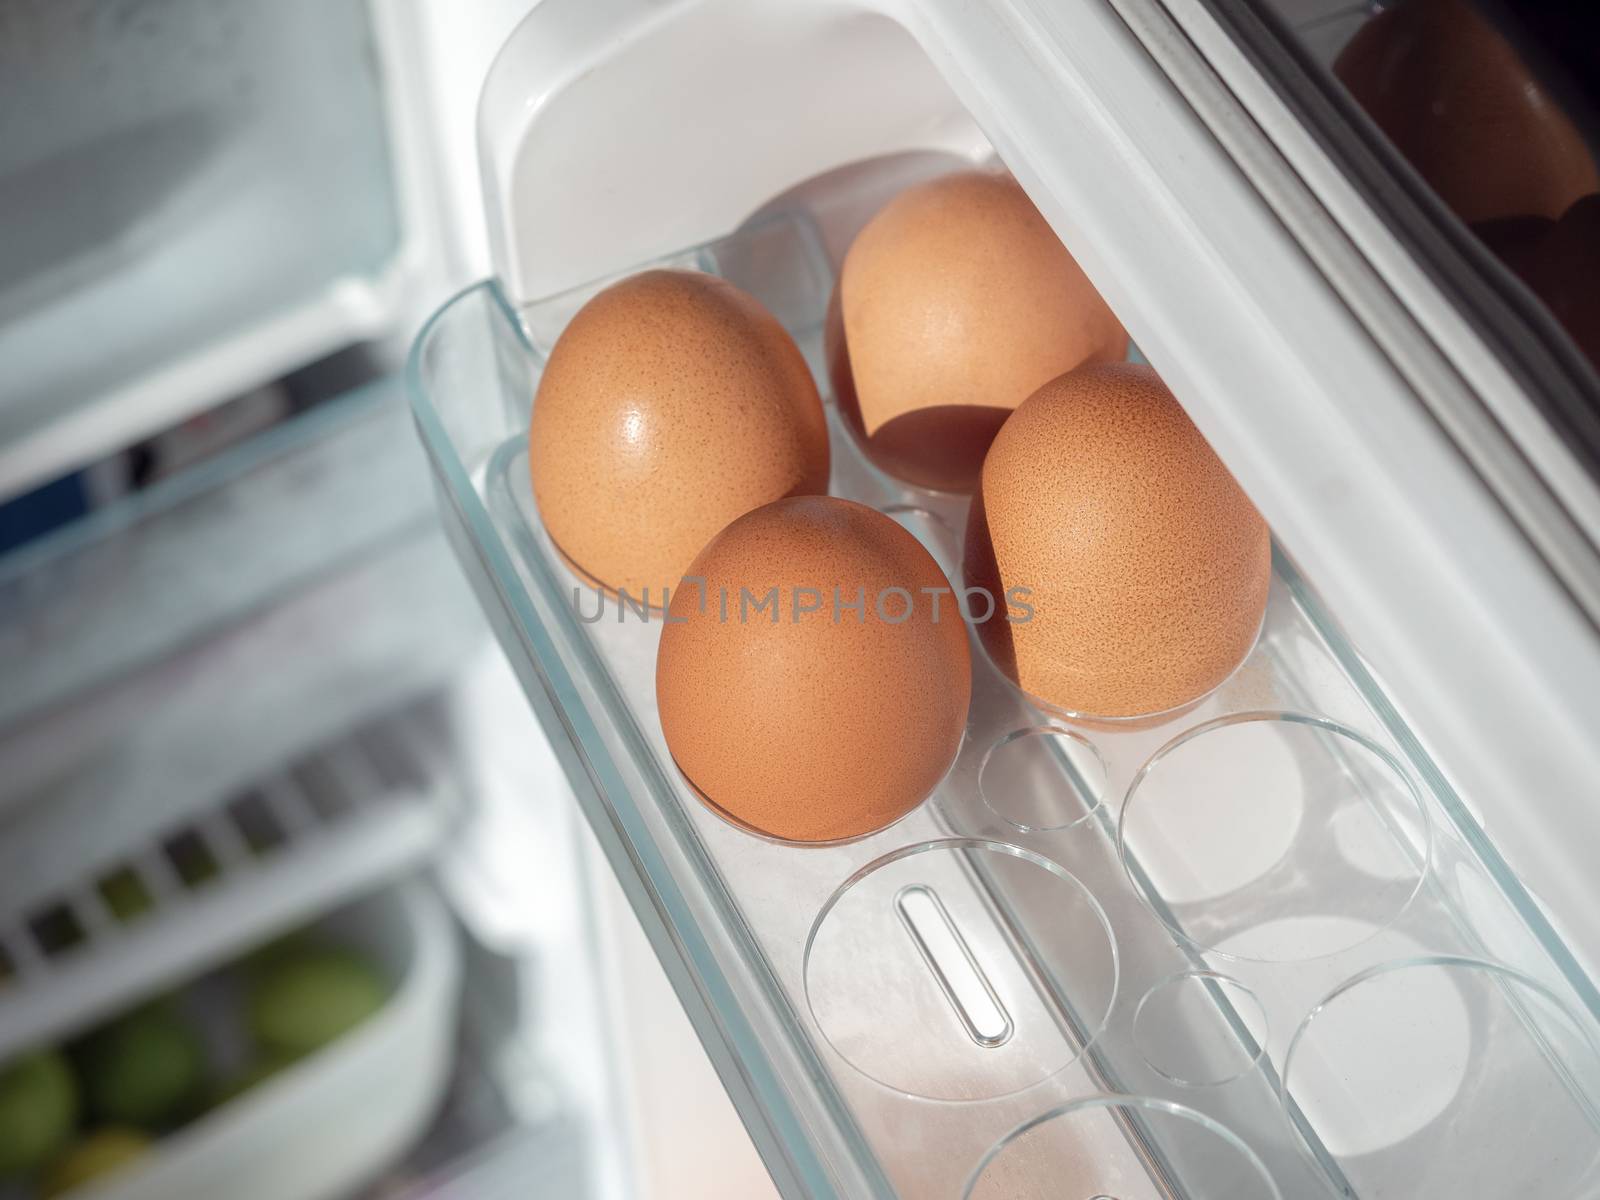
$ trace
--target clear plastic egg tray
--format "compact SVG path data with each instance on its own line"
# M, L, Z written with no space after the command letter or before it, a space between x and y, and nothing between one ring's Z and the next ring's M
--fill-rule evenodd
M540 367L562 326L599 284L519 309L487 282L454 299L419 338L411 366L415 410L453 541L600 838L786 1193L951 1200L1050 1197L1065 1200L1580 1197L1600 1193L1600 1046L1595 992L1285 556L1277 554L1267 616L1252 654L1220 688L1190 709L1145 721L1081 724L1030 701L993 667L975 638L971 717L957 762L932 797L896 825L851 843L814 847L772 842L735 827L702 805L676 769L660 734L653 679L660 619L604 605L560 561L533 506L524 439ZM836 210L761 218L733 236L662 260L727 276L762 300L797 338L827 395L820 336L839 250ZM957 583L966 499L899 484L870 465L830 402L834 493L877 507L913 531ZM861 190L838 201L871 213Z

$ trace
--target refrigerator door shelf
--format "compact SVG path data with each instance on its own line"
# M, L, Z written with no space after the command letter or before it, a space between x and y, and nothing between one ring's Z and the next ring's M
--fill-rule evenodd
M1370 278L1357 254L1309 244L1277 211L1290 172L1249 139L1247 113L1202 112L1185 87L1207 64L1174 35L1154 54L1131 3L687 0L658 4L548 0L513 35L485 86L479 133L497 283L465 293L422 336L413 357L414 402L452 540L613 864L780 1186L791 1195L1002 1195L1211 1195L1355 1193L1420 1197L1593 1190L1599 941L1587 847L1600 842L1600 748L1584 728L1600 685L1600 636L1530 535L1435 417L1443 377L1402 352L1346 284ZM840 254L909 155L979 159L993 149L1013 172L1271 523L1280 548L1266 626L1246 666L1200 708L1144 730L1053 729L981 661L964 754L933 799L894 828L849 846L795 850L748 837L706 812L672 768L653 708L654 625L580 621L532 506L522 441L542 354L592 280L662 259L721 271L769 302L817 363L818 325ZM865 466L836 422L834 491L898 513L951 568L964 513L946 500L897 488ZM1302 185L1291 199L1308 227L1338 225ZM1339 1061L1361 1069L1350 1088L1384 1103L1341 1104ZM1282 1081L1289 1045L1318 1048ZM1082 1106L1083 1095L1137 1095L1138 1100ZM1414 972L1365 974L1416 958Z
M518 307L492 282L462 293L425 330L412 355L413 403L452 541L619 877L778 1183L786 1196L958 1195L968 1179L976 1195L1088 1194L1301 1197L1343 1180L1358 1155L1380 1148L1416 1196L1469 1168L1514 1195L1529 1164L1560 1162L1556 1189L1591 1182L1600 1150L1592 1120L1600 1073L1592 987L1538 914L1291 562L1279 554L1266 623L1250 659L1198 707L1142 725L1081 726L1029 703L976 650L973 711L959 760L928 803L889 829L843 846L790 847L748 835L707 810L677 772L661 737L653 687L657 622L624 619L610 603L595 622L542 530L532 499L525 448L528 414L546 348L592 286ZM1389 1010L1365 1030L1380 1049L1431 1025L1438 1057L1417 1063L1381 1049L1367 1059L1374 1088L1422 1088L1421 1110L1396 1106L1386 1129L1354 1128L1313 1067L1284 1093L1279 1072L1296 1032L1341 984L1399 959L1481 960L1539 1000L1499 1025L1504 1057L1481 1055L1470 1010L1439 996L1441 972L1417 971L1414 990L1384 988ZM817 180L798 211L663 259L724 274L777 312L815 367L832 276L826 247L841 213L864 214L906 165L896 158ZM958 569L964 501L897 485L867 464L833 413L834 491L898 516L952 573ZM1066 1104L1084 1155L1025 1132ZM1542 1120L1504 1144L1512 1115L1532 1107ZM1481 1060L1485 1071L1458 1078L1439 1063ZM1079 1106L1081 1096L1129 1094L1139 1101ZM1571 1143L1597 1150L1562 1158Z
M1600 807L1590 803L1600 764L1590 713L1600 689L1600 631L1569 581L1600 578L1600 556L1548 500L1571 489L1528 473L1516 439L1486 420L1469 392L1505 399L1506 379L1474 370L1461 333L1442 336L1438 292L1391 289L1368 258L1374 242L1354 226L1349 190L1297 172L1306 159L1256 134L1257 91L1228 92L1240 75L1233 58L1214 68L1152 0L1002 0L982 6L943 0L676 0L670 4L547 0L513 34L485 85L479 132L495 270L514 302L525 303L726 233L763 208L806 208L808 185L869 156L927 150L1003 158L1266 517L1276 537L1383 679L1386 694L1491 828L1496 849L1543 900L1544 917L1523 897L1528 919L1553 922L1588 972L1600 971L1600 926L1587 847L1600 843ZM830 257L839 258L851 224L816 214Z

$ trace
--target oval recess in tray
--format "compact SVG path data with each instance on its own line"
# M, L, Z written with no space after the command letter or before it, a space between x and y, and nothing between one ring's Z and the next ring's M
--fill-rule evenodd
M1439 956L1401 960L1371 968L1343 983L1312 1008L1295 1033L1283 1064L1280 1092L1310 1155L1346 1193L1372 1200L1454 1200L1459 1197L1581 1197L1600 1190L1600 1047L1584 1022L1546 985L1503 965L1463 957Z
M1118 959L1114 935L1098 902L1074 876L1044 857L1010 844L974 839L948 839L907 846L864 867L833 892L812 927L805 952L805 989L815 1022L834 1049L856 1069L894 1091L939 1100L982 1100L1018 1092L1074 1063L1103 1029L1117 992ZM1006 914L1019 903L1054 913L1049 927L1023 926Z
M1422 886L1430 856L1430 825L1418 791L1396 757L1363 734L1322 718L1292 713L1257 712L1228 715L1190 729L1159 749L1134 777L1120 815L1117 844L1131 884L1174 935L1195 948L1226 958L1262 962L1300 962L1340 954L1388 927L1403 913Z
M1193 1194L1232 1200L1284 1200L1257 1154L1224 1125L1191 1108L1158 1098L1104 1095L1072 1101L1035 1116L1007 1134L984 1157L967 1186L963 1200L1155 1200Z

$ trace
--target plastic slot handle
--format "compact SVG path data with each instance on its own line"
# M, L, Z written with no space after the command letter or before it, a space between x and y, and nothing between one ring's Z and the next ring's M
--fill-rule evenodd
M972 1040L982 1046L993 1048L1004 1044L1013 1034L1013 1024L994 989L937 896L925 886L915 885L902 889L894 900L899 919Z

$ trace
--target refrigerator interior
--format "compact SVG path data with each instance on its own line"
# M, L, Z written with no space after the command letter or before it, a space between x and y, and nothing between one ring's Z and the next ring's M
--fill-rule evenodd
M11 0L0 6L0 66L5 102L0 120L0 196L11 219L0 239L0 352L10 368L0 391L0 496L17 493L353 342L392 335L441 252L428 221L420 127L400 102L404 7L347 0L336 3L44 3ZM77 352L91 338L95 354Z
M420 318L483 251L470 116L490 57L528 4L515 0L458 8L409 0L64 3L0 2L0 351L0 504L21 496L20 536L39 530L30 490L76 493L87 514L0 557L0 1054L4 1066L172 995L210 1042L207 1089L219 1087L247 1054L235 1020L252 954L307 925L375 961L394 988L381 1013L330 1048L162 1136L138 1166L95 1189L104 1196L331 1195L519 1194L535 1178L561 1196L633 1195L626 1125L614 1117L616 1079L578 831L542 743L505 719L523 704L443 546L395 369ZM38 1194L35 1178L0 1182L6 1200Z
M594 951L638 936L604 872L613 870L785 1195L1224 1197L1582 1195L1596 1182L1600 1075L1591 926L1572 901L1589 883L1527 872L1550 848L1538 818L1582 757L1538 754L1580 719L1581 655L1537 706L1508 691L1483 749L1507 786L1486 790L1478 759L1414 726L1384 679L1428 670L1479 711L1449 654L1475 605L1424 623L1418 526L1388 517L1376 479L1363 522L1285 505L1268 621L1247 664L1199 708L1145 727L1084 728L1029 703L975 649L976 700L961 759L931 801L895 827L849 846L796 850L735 831L690 796L661 743L652 684L656 624L579 620L530 498L523 445L533 387L555 336L598 280L657 261L723 273L771 306L818 367L822 318L844 246L877 205L911 180L999 155L1027 184L1101 288L1151 333L1140 342L1262 502L1294 469L1251 461L1250 420L1302 390L1342 388L1355 405L1393 394L1387 375L1351 366L1349 313L1304 303L1281 230L1253 208L1198 251L1179 234L1247 206L1223 185L1192 215L1137 159L1150 146L1208 153L1165 75L1117 41L1143 6L546 2L491 71L482 111L483 202L497 279L459 295L419 339L408 381L448 538L477 595L462 588L437 529L392 378L0 562L0 1056L67 1037L308 920L371 949L397 982L392 1004L368 1028L162 1142L149 1164L95 1194L180 1196L261 1153L266 1129L313 1137L312 1105L383 1093L391 1118L304 1155L306 1196L363 1183L388 1195L618 1195L670 1158L687 1194L753 1195L759 1172L707 1117L702 1064L676 1055L659 979ZM0 496L351 342L401 339L452 219L478 224L470 147L446 146L428 180L440 97L395 86L417 46L459 25L448 5L10 2L0 4L0 191L62 196L45 228L0 232L0 345L14 371L0 387ZM964 503L881 476L831 415L836 492L889 511L957 573ZM1241 305L1230 249L1290 282L1254 298L1271 336L1221 342L1192 313ZM1351 540L1391 568L1389 625L1366 618L1358 654L1345 632L1369 579L1330 567ZM454 66L475 93L490 48L524 5L500 3ZM1304 6L1308 42L1329 55L1361 16L1351 5ZM1227 412L1215 375L1224 356L1258 367L1263 384ZM608 861L597 858L525 709L532 702ZM1535 595L1521 611L1559 657L1573 641ZM263 161L285 165L272 219L251 208ZM1442 487L1438 503L1466 527L1489 529L1476 500ZM1480 638L1471 659L1492 679L1519 650ZM1047 126L1077 163L1024 154ZM1118 253L1086 233L1122 210ZM1095 155L1115 109L1117 154ZM657 1068L622 1081L619 1058ZM510 666L481 634L485 610Z
M610 1119L614 1065L596 990L601 963L588 929L578 834L541 742L494 734L522 704L448 555L428 502L424 470L396 381L379 379L0 561L0 642L7 675L0 759L0 1060L79 1042L86 1031L172 995L209 1044L206 1089L217 1089L248 1060L236 1017L259 948L302 928L370 958L392 984L386 1005L340 1040L160 1137L146 1157L93 1192L109 1196L292 1195L512 1195L532 1177L569 1196L621 1196L626 1134ZM494 794L515 796L520 820L510 826L487 815ZM37 1194L26 1180L2 1184L7 1200Z
M1394 660L1362 658L1329 600L1369 581L1307 576L1280 542L1264 629L1242 667L1194 708L1141 722L1086 724L1039 706L1004 679L975 639L973 707L959 759L929 801L888 829L839 846L786 846L733 826L701 803L672 763L655 709L654 664L660 624L582 588L548 539L533 503L525 449L530 406L550 346L577 308L608 280L651 264L694 268L725 276L760 299L797 339L826 396L820 339L840 256L867 216L908 182L999 154L1027 185L1131 331L1150 330L1152 360L1224 453L1244 454L1247 410L1219 416L1206 378L1225 348L1177 325L1197 268L1177 244L1134 263L1083 237L1040 142L1005 124L1057 65L1044 50L1007 92L983 92L974 63L992 31L960 5L907 6L893 21L854 5L820 16L707 1L616 30L571 8L535 14L508 48L485 93L481 132L497 278L459 294L417 339L408 382L449 537L616 870L783 1192L789 1195L1219 1197L1587 1195L1600 1177L1600 998L1582 963L1482 829L1482 796L1464 798L1381 679ZM966 499L897 483L870 464L829 402L833 493L877 507L908 528L957 579ZM1320 567L1337 560L1339 529L1258 495ZM611 113L630 158L574 151L573 133L599 112ZM1115 205L1156 214L1161 185L1112 197L1081 178L1073 186L1094 216ZM1127 277L1166 255L1172 289L1123 308ZM1022 4L1033 32L1067 37L1069 17ZM541 58L558 32L587 43L592 59ZM534 172L559 147L574 155L558 188ZM1331 380L1299 387L1355 386L1365 361L1354 355ZM1245 484L1285 482L1246 454ZM1349 334L1348 314L1322 330L1327 355ZM732 92L741 96L734 133L716 112ZM1306 303L1282 318L1307 333L1316 315ZM657 109L627 105L646 91L672 98ZM837 87L813 99L805 81L826 75ZM962 108L982 100L987 137ZM1421 601L1386 620L1416 626ZM1080 18L1098 37L1115 15ZM1086 123L1099 98L1073 93ZM1129 121L1166 119L1156 101ZM1256 223L1257 258L1276 253ZM1491 800L1497 823L1517 792Z
M270 1194L522 1195L533 1181L557 1196L699 1196L697 1161L715 1146L729 1197L759 1195L764 1175L640 940L632 917L590 870L588 844L543 739L529 735L524 702L444 548L395 371L419 322L455 284L488 268L472 117L489 63L529 0L296 2L137 0L87 4L0 0L0 196L11 200L0 242L0 498L6 543L36 537L0 559L0 1061L54 1044L198 979L195 1015L213 1025L254 945L309 922L366 937L368 923L429 931L428 1037L392 1029L335 1066L318 1059L226 1112L165 1136L145 1166L99 1189L104 1195L217 1195L217 1170L245 1171L269 1140L301 1136L295 1173ZM340 1098L390 1113L341 1150L294 1126ZM66 492L88 515L38 538L39 518ZM238 1035L224 1037L219 1069L237 1065ZM381 1057L416 1068L398 1081ZM9 1181L6 1200L35 1190Z

